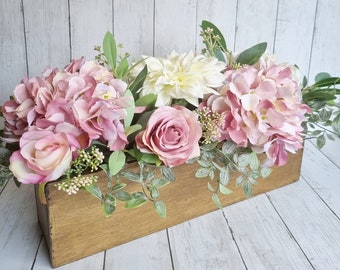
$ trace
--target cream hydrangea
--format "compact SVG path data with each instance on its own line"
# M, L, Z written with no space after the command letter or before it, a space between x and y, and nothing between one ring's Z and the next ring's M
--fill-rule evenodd
M225 69L225 64L214 58L201 55L196 55L191 51L181 54L179 54L174 51L165 58L147 57L144 59L148 69L148 74L146 78L140 94L144 96L149 94L153 94L157 95L156 106L158 107L166 105L171 105L173 99L183 99L197 107L200 98L203 98L204 94L218 93L213 89L221 86L225 78L221 72Z

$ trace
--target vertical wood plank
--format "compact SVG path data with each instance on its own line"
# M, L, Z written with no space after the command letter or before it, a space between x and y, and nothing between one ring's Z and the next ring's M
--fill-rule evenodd
M288 228L294 238L299 244L300 247L308 258L314 269L339 269L340 247L340 221L324 203L311 188L309 188L305 181L301 180L294 184L285 187L279 190L275 190L269 193L271 201ZM303 269L305 268L295 266L293 269Z
M221 211L215 211L205 215L188 221L168 229L170 242L172 253L174 269L193 269L197 270L218 269L234 269L232 270L246 269L243 263L232 236Z
M267 50L271 52L273 49L274 38L276 25L276 20L278 0L273 1L261 0L256 1L248 0L238 1L237 18L236 32L235 45L235 51L240 52L258 43L263 42L267 42L268 44Z
M316 74L321 71L325 71L330 73L334 76L340 76L340 56L339 51L340 37L339 33L340 17L340 1L336 0L325 0L321 1L318 1L317 11L315 21L315 31L314 35L311 59L310 68L309 78L312 83Z
M51 0L47 1L41 0L24 0L25 23L26 28L27 51L29 76L40 76L46 66L57 67L61 68L68 64L70 57L68 10L68 0Z
M153 55L153 39L154 17L154 0L143 0L143 4L138 0L114 0L114 34L117 42L122 43L126 52L130 53L132 61L134 59L139 60L141 55Z
M93 60L97 52L93 50L95 45L102 45L103 37L107 31L113 32L112 21L112 0L91 1L83 0L70 0L70 13L71 47L71 55L73 59L85 56L87 60Z
M298 1L280 0L279 2L277 24L275 39L275 45L274 52L277 56L277 60L281 62L286 62L297 65L300 69L303 75L308 75L311 47L313 36L313 30L316 7L316 0L304 0Z
M68 264L62 266L57 268L59 270L72 270L81 269L100 270L104 269L104 252L101 252L85 258ZM46 244L43 238L42 240L38 250L36 259L33 266L32 270L50 270L51 268L51 264L50 262Z
M105 269L113 269L136 270L142 270L146 269L151 270L156 270L160 269L165 270L171 270L171 260L166 230L158 232L113 248L106 251ZM133 259L131 258L133 253Z
M250 269L312 269L308 261L300 249L298 244L294 240L286 229L284 224L267 199L265 195L261 195L225 208L224 209L225 215L233 232L235 240L243 257L246 266Z
M155 36L154 41L155 47L154 52L155 56L164 56L168 54L173 50L174 50L180 53L186 52L190 50L195 50L196 36L196 30L198 26L196 24L196 0L155 0Z
M198 1L197 6L197 22L198 30L196 35L198 39L196 43L197 43L197 52L200 52L204 46L200 37L200 30L201 30L199 26L203 20L207 20L211 22L216 25L225 37L228 49L233 50L234 46L235 26L236 20L236 16L237 0L227 0L229 1L221 0L214 1L208 0L204 0L202 1Z
M1 269L7 269L26 270L31 267L40 241L41 235L36 218L36 209L33 189L33 185L22 185L20 189L15 186L14 181L9 181L7 185L0 195L0 250L1 250L0 255Z
M1 16L0 25L0 66L0 104L6 101L12 93L15 87L21 80L25 76L27 76L24 32L23 15L21 7L21 0L2 0L0 3L0 18Z

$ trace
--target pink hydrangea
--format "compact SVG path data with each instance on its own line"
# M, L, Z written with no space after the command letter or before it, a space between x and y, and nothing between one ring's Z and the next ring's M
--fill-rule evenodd
M225 81L223 86L219 90L220 95L211 95L204 100L200 105L201 108L205 106L209 107L213 112L217 112L223 115L224 119L223 123L220 127L220 134L216 141L231 140L241 147L250 147L258 153L266 152L268 158L265 163L266 166L278 165L282 165L286 164L288 157L287 152L294 152L303 147L302 142L303 131L302 122L305 121L305 114L311 111L309 107L301 102L301 93L297 82L292 77L292 72L290 68L271 62L264 62L265 64L254 66L247 66L237 69L228 69L225 73Z

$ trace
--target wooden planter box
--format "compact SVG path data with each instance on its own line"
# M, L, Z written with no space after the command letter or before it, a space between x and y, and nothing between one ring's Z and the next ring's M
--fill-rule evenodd
M117 208L113 215L107 219L103 214L99 200L95 198L87 192L82 191L75 195L68 195L64 192L57 190L53 183L47 183L45 190L47 205L42 204L37 196L38 188L36 186L36 198L38 219L48 247L52 266L57 267L127 242L164 229L218 209L211 198L212 194L207 187L207 179L195 179L196 164L192 165L183 165L175 168L176 181L161 189L161 197L167 207L167 218L163 219L156 214L151 203L135 209L125 209L123 204L118 203ZM289 162L286 166L274 168L272 174L266 179L259 180L260 184L253 187L253 195L261 194L293 182L299 180L302 156L302 150L298 154L289 156ZM235 188L235 181L230 181L230 187L234 192L230 195L219 195L222 206L226 206L247 199L241 187ZM139 185L131 182L131 190L140 190ZM106 186L106 179L103 175L103 181L99 181L98 185ZM236 180L236 174L232 178Z

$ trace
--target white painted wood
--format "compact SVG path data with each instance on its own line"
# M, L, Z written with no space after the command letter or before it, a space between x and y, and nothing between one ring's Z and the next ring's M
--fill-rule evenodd
M155 43L154 52L155 56L164 56L168 54L173 50L175 50L180 53L186 52L190 50L195 50L196 36L196 30L197 26L196 21L196 5L197 1L193 0L155 0L155 30L154 45Z
M337 0L325 0L321 1L318 1L317 11L315 21L315 32L314 34L309 77L311 81L314 80L314 76L321 71L325 71L330 73L334 76L340 76L340 56L337 44L339 44L340 42L339 30L338 26L340 25L340 2Z
M0 245L0 269L26 270L29 269L33 263L36 252L40 241L41 235L40 230L37 223L35 202L33 189L33 185L23 185L19 190L15 185L13 181L10 181L0 195Z
M267 50L272 52L274 40L276 20L278 0L273 1L263 0L254 1L252 0L244 0L238 1L237 18L236 28L235 49L236 51L240 52L258 43L263 42L267 42L268 44Z
M27 51L29 77L40 76L46 67L47 66L62 68L68 64L70 60L70 51L68 13L68 0L52 0L48 1L40 0L23 0L25 17Z
M85 258L65 265L57 268L55 269L62 270L75 270L79 269L84 270L101 270L103 269L104 261L104 252L101 252ZM48 255L47 248L45 241L42 238L42 240L39 247L37 255L36 260L34 263L32 270L47 270L52 269L51 266Z
M24 27L20 0L2 0L0 3L0 15L1 19L0 24L0 87L0 104L6 101L13 92L16 85L20 82L23 77L27 76L25 44L24 35Z
M124 51L130 53L131 57L131 60L139 60L141 55L153 55L153 50L154 46L153 42L154 26L154 0L143 0L142 5L140 0L115 0L114 3L113 17L114 21L114 34L117 42L122 43L124 47Z
M299 1L279 0L277 24L275 36L275 45L274 52L277 56L277 59L281 62L286 62L297 65L300 69L303 75L308 75L311 47L314 26L314 22L317 0L303 0Z
M233 50L234 46L236 16L237 0L227 0L229 1L221 0L213 1L207 0L197 2L197 38L197 53L202 52L201 51L204 46L201 39L200 34L200 27L202 20L206 20L211 22L217 26L222 33L225 39L229 50Z
M340 269L340 220L327 206L318 196L313 190L309 188L305 181L301 180L296 183L271 192L269 194L271 201L296 241L298 242L300 247L308 258L315 269ZM303 269L297 267L294 269Z
M169 247L166 230L156 233L150 235L130 242L114 248L110 249L106 251L105 265L105 269L144 270L144 269L153 270L163 269L162 270L172 269L171 264L171 260Z
M308 141L304 150L304 154L302 166L302 175L306 180L309 184L340 218L340 181L339 183L340 175L340 169L333 164L327 157L321 154L319 150ZM337 146L333 148L333 152L335 155L339 155L339 140Z
M224 208L225 215L233 231L234 237L247 267L251 269L312 269L308 261L300 249L298 244L292 239L290 234L286 229L284 224L267 199L265 195L261 195L243 202Z
M174 269L193 269L197 270L228 269L245 269L245 267L234 243L232 236L221 211L215 211L208 214L183 223L168 229L174 267Z
M340 168L340 160L339 156L340 150L340 144L339 140L332 141L327 139L325 146L321 149L321 152L328 158L339 168ZM313 144L316 145L315 141L313 141Z
M93 60L97 53L94 49L94 45L102 45L103 37L107 31L113 32L112 17L112 1L110 0L93 1L81 0L70 0L70 23L71 29L70 28L71 37L71 58L78 58L84 55L89 60Z

